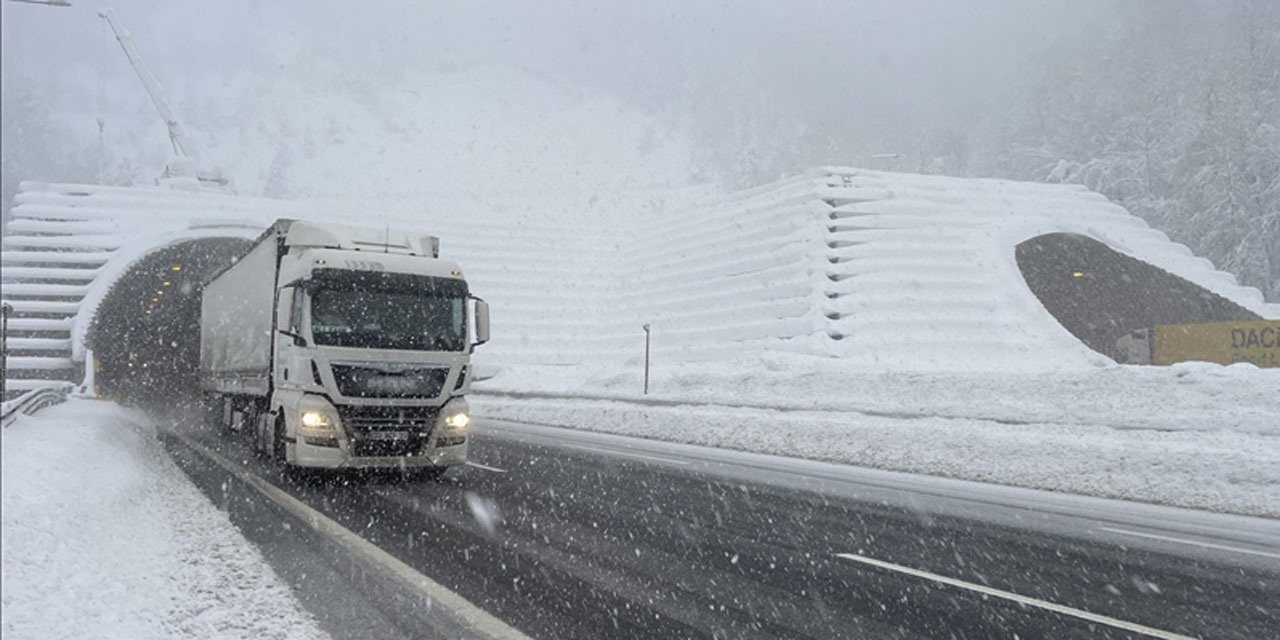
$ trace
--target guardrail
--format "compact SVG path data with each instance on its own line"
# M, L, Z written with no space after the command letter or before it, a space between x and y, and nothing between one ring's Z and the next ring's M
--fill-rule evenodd
M6 396L7 364L8 348L7 346L8 320L9 316L13 309L7 300L0 302L0 401Z
M76 387L71 383L61 383L27 391L13 400L0 403L0 426L7 426L16 419L19 414L31 415L43 408L65 402L69 393Z

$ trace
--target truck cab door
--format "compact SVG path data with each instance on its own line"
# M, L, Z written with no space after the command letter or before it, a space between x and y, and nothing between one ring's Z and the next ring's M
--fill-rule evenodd
M287 287L278 298L277 321L279 329L275 341L275 367L277 384L290 387L313 382L306 352L307 342L303 331L306 306L305 290L300 287Z

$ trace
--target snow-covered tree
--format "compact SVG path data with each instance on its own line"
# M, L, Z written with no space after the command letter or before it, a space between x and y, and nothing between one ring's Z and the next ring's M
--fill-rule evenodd
M53 89L38 84L31 79L17 74L6 74L0 87L0 152L0 201L7 221L7 213L20 182L24 180L50 180L73 181L90 179L94 174L89 168L89 150L79 146L61 129L55 119L50 106L54 101Z
M1080 183L1105 194L1248 284L1261 289L1270 299L1280 300L1280 162L1280 7L1272 2L1245 0L1210 4L1182 1L1160 3L1158 12L1148 3L1125 4L1111 20L1102 20L1028 65L1026 88L989 131L977 172L1024 179Z

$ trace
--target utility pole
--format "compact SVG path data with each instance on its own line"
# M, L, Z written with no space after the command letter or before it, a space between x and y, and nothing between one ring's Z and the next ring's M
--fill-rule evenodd
M143 85L149 97L166 125L173 149L177 156L191 159L195 162L197 169L197 179L201 182L224 188L229 182L219 169L206 169L207 164L196 143L178 117L161 85L145 64L136 48L130 33L116 22L112 8L99 11L99 16L108 24Z

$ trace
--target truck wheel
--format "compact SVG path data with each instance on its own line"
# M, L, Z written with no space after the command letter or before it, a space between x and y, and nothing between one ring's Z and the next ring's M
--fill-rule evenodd
M273 448L275 424L270 415L262 414L257 414L252 422L252 427L249 432L251 448L254 455L263 459L271 460L273 456Z
M443 477L449 467L427 467L414 470L412 477L417 480L424 481L433 481L438 480Z
M202 426L208 429L214 429L218 428L221 412L218 395L211 393L205 393L202 399Z
M285 438L285 423L283 415L276 418L271 441L271 458L282 465L287 465L287 456Z
M211 430L224 435L232 434L231 423L230 400L226 396L216 393L211 393L206 396L205 406L206 414L206 424Z

